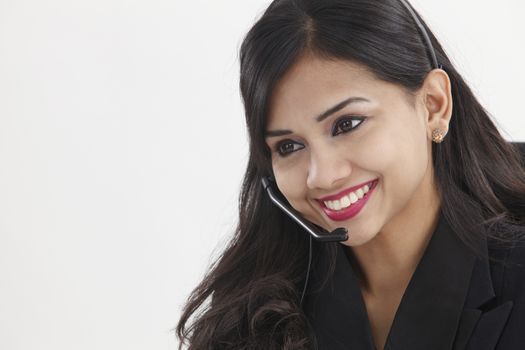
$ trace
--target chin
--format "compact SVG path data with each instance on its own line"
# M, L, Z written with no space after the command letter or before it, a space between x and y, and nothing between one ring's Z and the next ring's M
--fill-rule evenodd
M349 247L357 247L362 245L368 242L367 240L358 240L350 238L349 239L343 242L339 242L342 244Z
M375 235L369 233L361 234L353 234L349 229L349 238L345 241L340 243L342 244L351 247L355 247L363 245L371 241L375 238Z

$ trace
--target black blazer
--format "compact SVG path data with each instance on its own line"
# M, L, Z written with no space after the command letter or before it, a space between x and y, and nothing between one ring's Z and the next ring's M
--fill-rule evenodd
M458 349L477 350L525 350L525 242L506 247L493 245L486 240L479 242L479 249L496 260L481 257L465 246L441 214L433 235L402 298L389 333L385 346L387 350L435 350ZM321 256L313 267L303 308L316 338L318 350L375 350L365 305L360 291L359 284L343 246L338 244L334 275L324 284L328 261ZM520 145L525 155L525 142ZM525 227L520 227L521 232L525 233Z

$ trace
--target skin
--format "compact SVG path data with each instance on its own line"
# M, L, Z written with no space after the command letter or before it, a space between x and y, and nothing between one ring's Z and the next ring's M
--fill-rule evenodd
M400 300L437 224L441 199L433 176L434 172L432 161L432 131L437 128L447 133L452 113L452 100L449 77L443 70L435 69L430 72L419 90L411 94L400 86L379 80L363 66L349 61L327 60L306 54L296 62L278 83L272 94L267 130L271 135L265 139L272 152L272 165L277 186L293 207L309 220L329 230L344 226L349 231L349 239L341 244L347 246L357 269L374 339L379 350L383 348ZM378 178L378 184L365 206L357 216L343 221L333 221L323 211L317 199ZM369 101L352 103L321 121L316 120L317 116L349 97L362 97ZM347 123L342 123L340 117L366 116L364 121L345 119ZM284 156L279 153L279 149L291 152ZM334 136L333 129L343 132Z

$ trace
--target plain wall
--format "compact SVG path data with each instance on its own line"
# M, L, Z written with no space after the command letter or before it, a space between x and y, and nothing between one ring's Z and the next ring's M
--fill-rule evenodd
M238 90L238 49L243 36L268 1L164 0L0 0L0 350L176 349L173 329L185 299L202 277L213 256L217 256L235 226L237 196L247 156L247 144L242 107ZM437 35L509 140L525 140L525 114L522 109L525 53L524 3L520 0L502 0L496 3L471 0L416 0L414 4Z

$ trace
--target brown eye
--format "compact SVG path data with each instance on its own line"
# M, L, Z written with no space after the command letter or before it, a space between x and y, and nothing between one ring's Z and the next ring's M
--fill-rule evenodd
M303 148L305 146L297 142L289 140L286 140L281 142L277 145L277 152L282 156L286 156L290 154Z
M335 121L332 131L332 135L335 136L342 133L346 133L355 129L363 122L366 117L342 117Z

